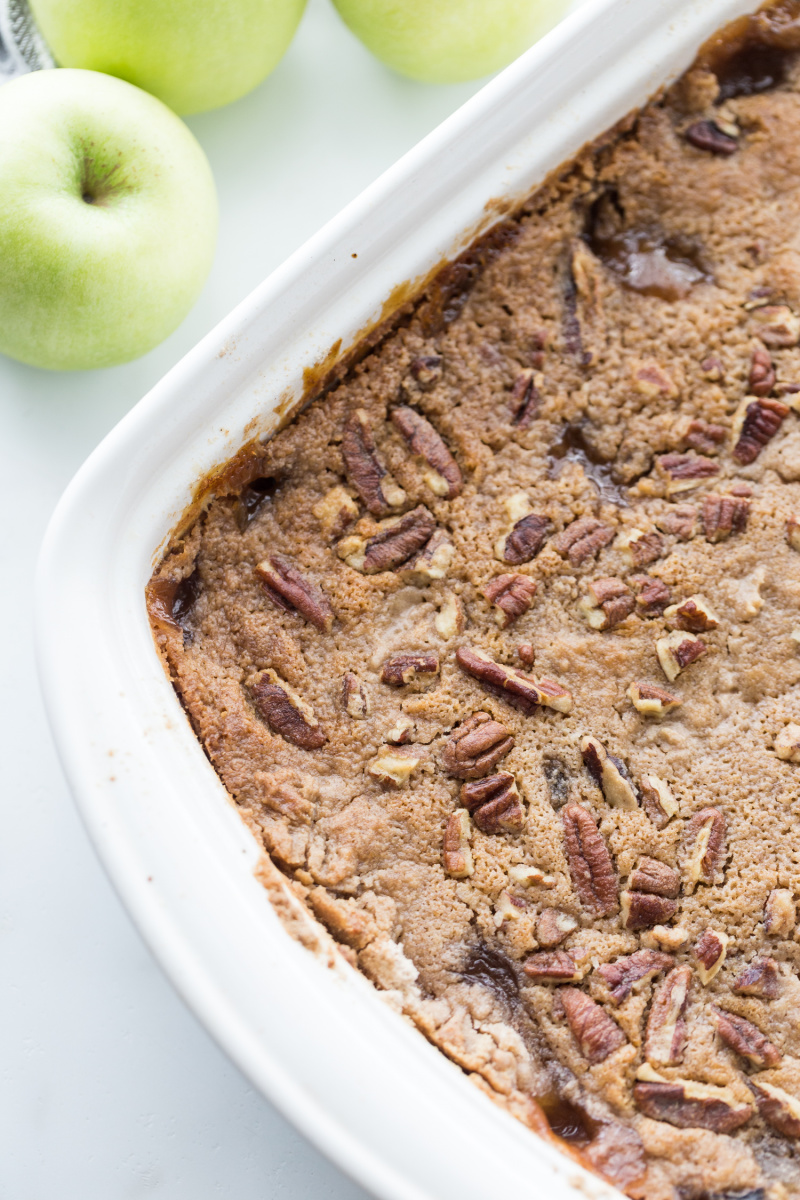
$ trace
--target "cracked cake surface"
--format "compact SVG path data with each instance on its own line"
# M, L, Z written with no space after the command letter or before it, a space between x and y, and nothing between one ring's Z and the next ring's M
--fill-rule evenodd
M800 936L797 924L800 866L800 5L787 1L736 23L708 44L680 81L552 176L516 214L446 269L346 372L272 440L245 448L190 527L173 540L147 590L153 633L192 725L236 805L299 901L328 929L349 961L495 1101L635 1198L800 1197Z

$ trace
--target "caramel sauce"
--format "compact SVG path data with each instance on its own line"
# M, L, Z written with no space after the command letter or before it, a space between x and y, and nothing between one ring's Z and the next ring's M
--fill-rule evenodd
M518 1001L519 997L519 983L515 969L511 962L500 953L486 944L482 943L470 951L461 973L464 979L481 984L489 989L513 1007Z
M655 229L634 229L601 233L593 229L589 236L589 245L596 257L626 286L636 292L673 302L685 297L696 284L709 280L710 276L701 266L698 253L690 246Z
M594 1137L594 1124L583 1110L557 1093L551 1093L542 1097L538 1097L537 1101L544 1113L553 1134L571 1146L582 1147L588 1145Z
M612 480L613 462L603 459L587 441L580 424L568 424L562 431L559 439L550 446L548 456L550 461L548 473L550 478L557 479L561 473L565 462L574 462L580 465L585 475L594 486L600 499L619 505L627 506L627 500L622 489Z
M239 529L242 533L261 509L264 503L273 497L279 483L274 477L262 477L253 480L243 489L238 499L236 511L236 522Z
M714 35L702 48L697 59L698 65L705 67L716 75L720 89L717 102L722 103L734 97L754 95L784 85L800 48L800 0L783 0L754 14L735 20Z

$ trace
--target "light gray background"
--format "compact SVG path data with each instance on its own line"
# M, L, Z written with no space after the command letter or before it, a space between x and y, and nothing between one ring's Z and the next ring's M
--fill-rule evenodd
M58 374L31 369L0 357L0 474L7 503L0 533L0 628L6 632L0 659L0 760L3 784L0 799L0 1199L5 1200L262 1200L267 1197L354 1200L366 1194L314 1151L238 1073L174 995L115 897L78 820L46 726L33 659L31 599L34 568L40 540L58 496L86 456L129 408L225 314L314 231L476 90L477 84L440 87L415 84L388 73L348 32L326 0L311 0L298 35L283 62L258 90L232 106L188 120L210 159L220 193L221 227L215 266L197 305L178 331L153 352L131 365L90 373Z

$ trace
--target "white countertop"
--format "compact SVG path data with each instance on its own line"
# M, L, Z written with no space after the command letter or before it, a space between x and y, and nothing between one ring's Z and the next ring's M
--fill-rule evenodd
M78 820L49 735L39 694L33 655L30 601L38 546L56 500L85 457L121 417L186 351L291 252L376 176L478 89L476 84L436 87L411 83L389 73L344 28L327 0L312 0L299 32L283 63L257 91L230 107L188 120L211 160L220 195L221 225L217 259L202 297L179 330L151 354L127 366L90 373L59 374L30 369L0 357L0 463L9 504L2 530L3 626L7 631L0 701L3 782L0 827L0 1196L5 1200L259 1200L282 1197L345 1200L366 1194L328 1163L259 1096L213 1044L168 985L115 897Z

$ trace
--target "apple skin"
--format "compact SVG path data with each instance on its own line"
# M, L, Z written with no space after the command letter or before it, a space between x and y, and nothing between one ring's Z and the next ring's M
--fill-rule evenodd
M181 120L157 99L119 79L90 71L59 69L26 74L0 87L0 352L28 364L55 369L81 369L119 364L141 355L162 341L183 319L202 288L213 260L217 225L216 191L209 164L200 146Z
M33 0L29 7L58 65L95 70L120 77L155 95L180 114L190 114L226 105L254 89L277 64L290 44L307 0Z
M569 0L333 0L334 5L349 28L377 58L399 73L419 81L434 83L455 83L479 78L507 65L557 22L568 6Z

